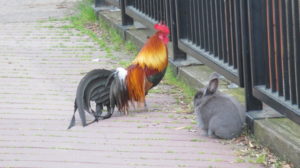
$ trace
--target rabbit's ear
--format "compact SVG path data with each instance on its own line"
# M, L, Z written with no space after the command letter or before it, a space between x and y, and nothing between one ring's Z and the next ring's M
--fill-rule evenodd
M218 87L218 82L219 82L218 78L214 78L210 80L209 84L206 89L205 95L209 95L213 94L217 91Z

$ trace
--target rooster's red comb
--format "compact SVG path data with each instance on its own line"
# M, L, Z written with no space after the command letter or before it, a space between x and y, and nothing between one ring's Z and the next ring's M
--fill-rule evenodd
M160 23L156 24L155 23L154 27L157 31L164 32L162 33L169 34L170 32L170 31L167 25Z

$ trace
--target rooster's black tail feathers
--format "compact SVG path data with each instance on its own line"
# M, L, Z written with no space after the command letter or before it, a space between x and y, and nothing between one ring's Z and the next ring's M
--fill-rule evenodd
M72 128L75 124L75 113L78 109L81 120L83 126L87 125L85 113L89 113L95 117L95 120L91 122L98 121L99 119L103 119L110 118L113 112L111 107L110 104L109 96L110 88L112 81L111 77L114 72L114 71L107 70L103 69L96 69L87 73L81 80L77 88L76 96L74 106L74 113L69 126L68 129ZM103 110L104 106L106 106L107 110L107 111L106 115L102 116L101 117ZM96 105L95 112L92 108L91 105L91 101L96 103L95 107Z

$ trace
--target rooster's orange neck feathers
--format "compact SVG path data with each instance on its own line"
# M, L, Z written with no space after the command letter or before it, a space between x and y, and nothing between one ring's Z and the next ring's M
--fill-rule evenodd
M159 72L163 71L166 67L168 63L167 48L163 41L159 38L159 33L156 33L155 35L148 39L147 43L146 43L137 56L134 60L132 64L134 64L140 66L141 68L145 68L146 67L150 69L158 70Z

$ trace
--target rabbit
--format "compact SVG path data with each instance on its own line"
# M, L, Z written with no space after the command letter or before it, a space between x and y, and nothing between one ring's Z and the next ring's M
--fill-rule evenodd
M216 137L224 139L231 139L236 137L240 135L242 131L245 121L245 111L239 102L233 98L227 95L217 91L219 80L219 76L217 73L213 73L210 77L209 85L201 89L196 94L194 98L194 111L197 117L199 127L204 130L206 135L210 137Z

